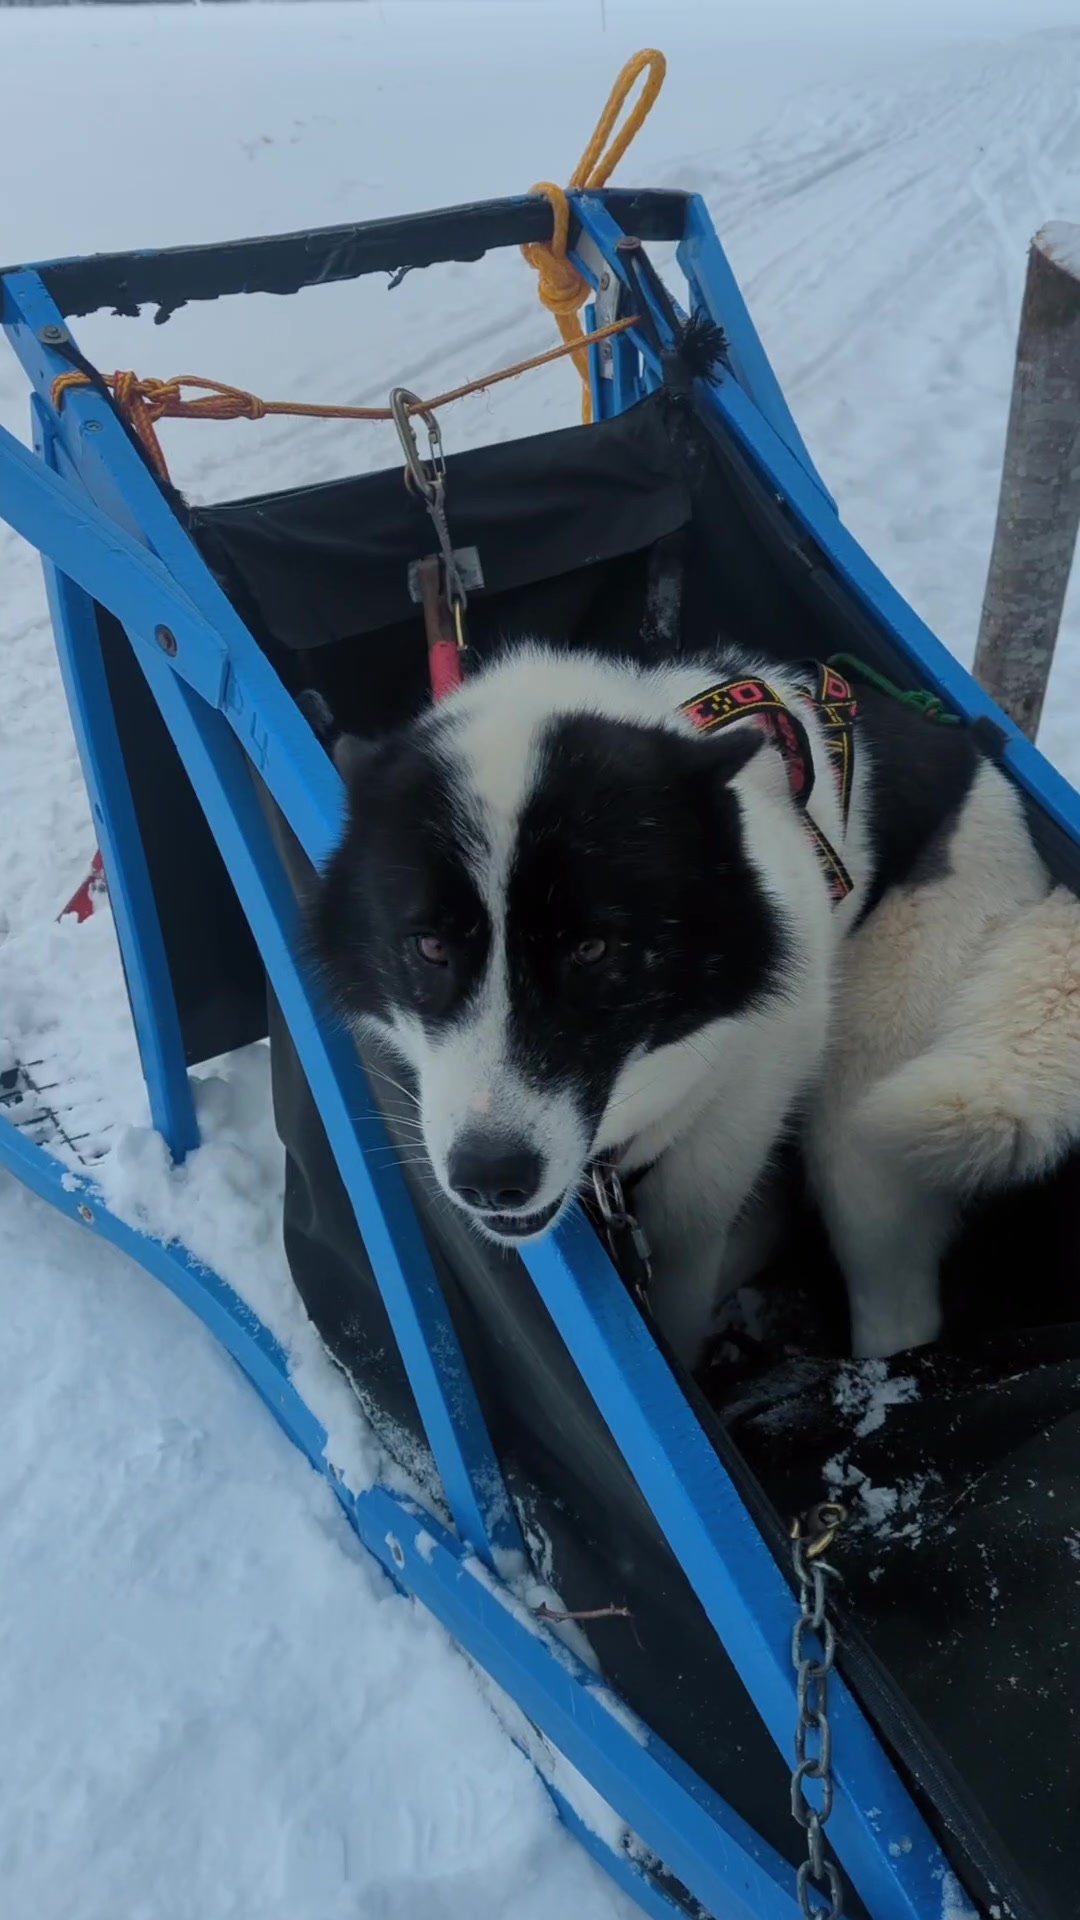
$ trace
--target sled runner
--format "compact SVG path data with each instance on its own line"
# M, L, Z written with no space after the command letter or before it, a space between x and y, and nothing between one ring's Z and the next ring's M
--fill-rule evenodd
M326 1011L298 942L299 907L341 824L342 784L297 698L315 688L346 727L388 729L428 700L436 644L483 659L504 632L539 632L652 658L709 644L719 627L743 644L844 663L907 698L931 690L925 724L987 715L1005 728L1004 761L1027 793L1045 857L1062 881L1080 880L1080 801L996 711L853 541L803 445L702 202L681 192L612 190L580 181L565 206L543 194L350 227L198 248L63 260L3 272L3 328L32 385L33 452L0 434L0 513L42 552L60 661L96 824L154 1122L178 1162L199 1144L188 1069L269 1035L277 1125L288 1154L284 1238L295 1286L389 1453L421 1473L439 1514L384 1487L351 1492L290 1377L288 1355L237 1294L184 1250L137 1233L108 1211L62 1106L28 1061L0 1078L0 1161L42 1196L137 1259L205 1320L336 1495L359 1536L399 1586L423 1600L520 1709L520 1735L578 1836L650 1915L779 1920L821 1912L871 1920L959 1920L968 1913L1074 1920L1080 1841L1072 1812L1080 1711L1074 1668L1080 1618L1080 1339L1069 1301L1077 1226L1073 1171L974 1219L954 1262L961 1335L951 1348L874 1372L836 1362L843 1337L802 1303L808 1279L826 1264L807 1233L775 1281L791 1327L720 1356L703 1392L662 1354L633 1284L631 1209L611 1190L518 1258L481 1245L391 1153L406 1110L374 1052L362 1058ZM167 482L154 422L191 407L178 384L103 377L80 354L71 321L104 308L165 319L182 304L466 260L512 245L544 250L593 289L584 329L566 339L590 378L589 422L432 461L414 396L397 405L419 465L410 491L400 469L208 507L188 507ZM595 1671L557 1636L559 1609L530 1603L529 1567L553 1586L596 1655ZM672 299L649 262L655 243L675 247L683 285ZM252 397L210 384L195 408L234 418ZM595 1821L560 1755L614 1811L611 1826ZM980 1293L978 1328L962 1320L973 1274Z

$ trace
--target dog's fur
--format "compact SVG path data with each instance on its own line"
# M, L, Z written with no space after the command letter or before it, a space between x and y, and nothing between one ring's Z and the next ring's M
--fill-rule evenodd
M938 1334L937 1266L964 1197L1058 1157L1064 1122L1019 1060L1036 1052L1011 986L1006 929L1023 913L1051 913L1048 878L1030 842L1019 797L966 728L936 728L896 703L860 687L855 772L846 832L817 720L801 706L794 670L736 654L653 669L521 645L405 730L378 743L340 742L337 758L349 785L348 827L315 898L313 936L338 1002L355 1023L386 1036L415 1072L424 1145L441 1189L501 1244L545 1232L579 1191L589 1163L600 1154L643 1176L633 1202L655 1252L654 1310L668 1341L688 1365L698 1359L717 1300L757 1268L767 1247L767 1211L754 1207L778 1147L796 1123L849 1290L856 1352L878 1355ZM808 810L843 858L854 887L834 908L779 756L748 720L714 735L698 736L677 709L716 681L761 672L805 719L816 777ZM1074 967L1080 936L1058 929Z

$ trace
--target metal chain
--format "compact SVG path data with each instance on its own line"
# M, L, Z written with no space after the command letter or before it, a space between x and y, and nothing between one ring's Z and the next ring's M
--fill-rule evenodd
M648 1311L650 1304L649 1294L652 1277L652 1260L649 1242L636 1216L628 1204L621 1179L615 1167L607 1163L596 1162L590 1170L593 1193L603 1235L613 1262L629 1285L639 1305Z
M841 1920L843 1889L838 1869L825 1852L824 1829L833 1808L832 1737L827 1708L828 1678L835 1661L835 1632L827 1613L828 1582L840 1577L824 1557L847 1516L844 1507L831 1502L819 1505L792 1527L792 1558L797 1581L800 1613L792 1634L792 1659L797 1675L797 1721L791 1791L791 1814L807 1835L807 1858L797 1870L797 1896L803 1920ZM804 1787L810 1779L820 1784L819 1806L811 1804ZM811 1902L811 1888L816 1888L825 1904Z

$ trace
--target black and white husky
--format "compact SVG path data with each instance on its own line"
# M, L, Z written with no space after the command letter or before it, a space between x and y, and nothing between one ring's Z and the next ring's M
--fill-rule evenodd
M756 1205L778 1148L796 1127L849 1292L855 1352L879 1356L938 1336L938 1266L963 1201L982 1187L1044 1171L1079 1122L1076 1059L1044 1098L1042 1045L1025 1065L1014 969L1048 945L1044 928L1008 960L999 939L1023 940L1027 915L1059 911L1061 966L1077 971L1076 902L1055 894L1027 831L1021 798L968 727L938 727L882 694L810 665L794 668L734 654L654 668L527 645L514 650L403 731L372 744L343 738L336 753L349 790L348 826L314 902L315 941L336 998L350 1020L387 1038L414 1071L426 1154L443 1193L494 1241L522 1242L551 1228L599 1159L640 1178L632 1203L654 1251L653 1311L672 1348L690 1365L699 1357L717 1301L762 1261L768 1209Z

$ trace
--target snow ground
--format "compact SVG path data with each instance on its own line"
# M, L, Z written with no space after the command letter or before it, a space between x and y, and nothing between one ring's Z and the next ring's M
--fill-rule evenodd
M666 92L619 178L703 190L809 444L854 531L960 657L970 658L990 537L1027 240L1047 219L1080 219L1080 31L1073 0L712 0L648 7L623 0L368 0L368 4L0 12L0 108L7 176L0 204L0 260L283 230L509 192L570 172L620 61L654 39L671 60ZM0 1566L0 1878L6 1912L39 1920L247 1920L405 1919L540 1920L565 1907L583 1920L613 1920L627 1908L557 1827L541 1789L438 1628L388 1588L355 1547L332 1501L210 1341L159 1288L0 1176ZM61 1064L85 1122L111 1149L102 1171L118 1207L186 1237L257 1303L296 1352L306 1386L358 1471L363 1450L290 1297L277 1237L279 1167L260 1049L204 1080L199 1101L209 1145L175 1178L146 1127L107 917L56 929L51 918L84 872L94 840L55 669L35 557L0 528L0 1048ZM441 386L544 348L554 335L517 256L409 277L391 297L382 282L184 310L164 329L99 316L78 334L99 365L209 373L269 396L378 401L394 383ZM391 461L386 429L272 421L165 429L175 477L198 497L224 496ZM572 420L575 379L559 366L453 410L443 426L452 447ZM1074 778L1080 603L1071 597L1042 743ZM0 357L0 419L23 432L26 393L14 358Z

